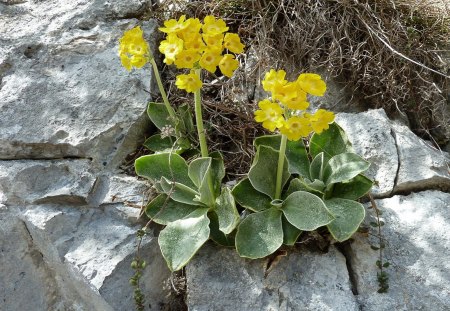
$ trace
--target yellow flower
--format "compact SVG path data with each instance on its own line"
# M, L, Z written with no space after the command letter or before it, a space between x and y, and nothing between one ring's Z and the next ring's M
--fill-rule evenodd
M185 40L184 44L184 48L188 50L195 50L199 53L202 53L204 49L206 46L202 39L202 37L199 33L195 33L197 34L193 34L188 40Z
M209 15L204 18L204 23L202 27L203 33L214 34L218 34L226 32L229 28L227 27L225 22L221 19L216 20L214 16Z
M220 50L221 53L223 49L222 42L223 44L223 38L224 38L223 34L210 34L206 33L204 34L203 35L203 39L207 46L214 49Z
M176 78L176 83L175 81L176 86L180 89L183 89L190 93L192 93L198 90L202 87L202 83L199 77L195 72L191 71L189 74L185 75L178 75Z
M166 39L160 43L159 50L161 53L165 55L164 63L168 64L168 65L172 64L175 60L176 56L183 50L183 40L179 38L174 34L169 34Z
M262 81L263 89L268 92L273 92L275 85L284 85L288 82L285 79L286 72L283 70L276 71L272 69L267 73L266 72L265 77Z
M218 66L220 62L222 57L221 52L221 50L213 49L209 49L207 48L204 52L199 62L200 66L208 71L212 73L216 71L217 64Z
M185 41L190 41L193 36L198 35L202 26L201 21L197 18L189 18L186 22L189 26L177 32L177 36Z
M164 22L164 27L160 27L159 30L166 33L176 33L187 28L190 24L190 20L186 21L185 22L186 17L187 16L183 15L179 18L178 22L176 19L171 19L169 20Z
M244 50L245 45L241 43L239 35L234 33L226 33L224 39L224 47L230 51L237 54L242 53Z
M304 91L297 88L296 91L296 95L287 99L287 100L283 102L289 109L298 110L306 110L309 106L309 102L307 102L307 95Z
M312 95L317 96L323 96L326 90L326 86L325 82L321 79L320 75L316 74L309 73L305 73L298 76L297 82L300 88L306 92Z
M177 67L178 68L187 68L192 69L194 65L200 58L200 54L195 50L183 50L177 55L174 63Z
M262 126L268 130L273 131L283 125L284 119L283 114L283 109L277 104L266 99L259 102L258 106L262 109L255 111L255 120L258 122L262 122Z
M272 89L272 95L273 99L279 100L283 105L287 105L286 103L290 101L293 98L297 96L297 85L291 82L289 82L285 84L284 85L280 83L275 83Z
M324 130L328 129L329 128L329 124L333 123L335 117L333 112L328 111L324 109L319 109L312 115L307 115L310 121L312 129L315 131L313 132L320 134Z
M148 60L149 52L149 48L148 44L143 37L143 31L139 26L125 32L123 36L119 41L119 56L122 64L129 72L133 67L140 68L145 65Z
M303 116L294 116L285 121L280 130L283 135L287 136L288 139L292 141L298 141L302 137L307 137L311 133L312 129L310 125L309 119Z
M230 78L233 74L235 70L239 67L239 63L232 54L225 54L219 63L219 67L222 73L226 76Z

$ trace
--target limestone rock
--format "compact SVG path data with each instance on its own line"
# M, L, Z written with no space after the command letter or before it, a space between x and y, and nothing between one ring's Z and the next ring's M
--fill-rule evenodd
M80 205L86 204L91 189L94 184L95 179L90 169L91 164L89 160L81 159L79 160L37 161L14 160L6 161L0 161L0 203L10 204L51 203L60 203Z
M439 189L445 191L450 191L450 157L448 153L435 148L429 143L419 138L405 126L394 122L393 129L398 149L400 165L398 173L397 182L394 189L395 192L428 189Z
M266 274L267 259L250 261L239 257L236 251L209 245L200 250L188 265L186 271L188 296L187 303L189 310L196 311L219 310L253 311L304 310L340 310L344 311L359 310L357 302L350 289L349 277L344 256L332 246L327 254L315 254L305 250L300 251L292 250L273 267L270 272Z
M148 122L145 111L151 79L149 70L139 70L129 73L121 65L117 55L118 40L125 30L135 25L137 21L118 18L132 15L133 9L138 9L136 15L150 5L151 1L130 1L125 5L120 1L51 1L27 2L15 5L0 4L2 12L0 27L2 31L2 41L0 55L0 144L0 159L46 158L77 157L92 158L95 164L111 165L133 150L143 138ZM147 33L154 33L155 22L146 22L144 26Z
M385 240L384 260L390 262L390 266L385 270L389 275L389 289L387 293L377 294L378 287L377 274L379 270L375 264L379 257L379 252L371 249L369 244L379 245L378 238L372 236L369 241L361 236L357 236L356 240L352 245L353 252L352 265L363 310L374 311L401 310L433 310L440 311L449 310L450 304L450 262L446 259L450 258L450 217L448 212L450 208L450 194L437 191L425 191L407 196L397 196L376 201L379 209L383 212L382 217L385 224L382 228L382 236ZM374 212L369 209L367 221L374 221Z
M366 174L371 178L378 182L378 186L373 187L372 192L376 195L382 195L389 194L393 191L397 170L399 165L396 145L395 140L391 133L391 123L383 109L378 109L356 114L344 113L337 114L336 121L345 131L353 145L354 151L372 164Z

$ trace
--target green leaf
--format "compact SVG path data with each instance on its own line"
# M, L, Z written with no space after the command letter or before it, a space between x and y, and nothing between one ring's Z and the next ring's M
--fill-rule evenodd
M198 209L198 206L187 205L182 203L177 202L171 199L165 194L160 194L149 203L146 207L145 211L147 216L155 222L159 224L166 225L171 222L181 219L192 213L194 211Z
M243 207L247 209L251 210L255 212L261 211L267 209L271 207L271 198L264 194L254 189L248 178L245 178L232 188L232 193L236 201Z
M210 220L210 239L214 241L216 243L222 246L229 247L234 247L235 245L235 237L234 233L232 233L227 235L220 231L219 226L219 221L216 212L213 211L208 213L208 216Z
M328 224L334 219L333 215L329 212L324 203L318 196L304 191L297 191L288 196L283 203L282 210L287 220L293 225L299 229L305 231L311 231Z
M176 182L172 182L163 177L160 184L164 192L168 195L175 201L186 204L193 205L202 205L194 199L199 198L199 193L191 188L184 185Z
M315 157L311 163L309 171L309 175L311 180L316 180L314 179L323 180L323 176L325 165L325 157L323 151L316 156Z
M193 117L192 112L189 105L187 104L183 104L178 107L177 111L181 122L179 122L178 127L179 130L187 134L193 133L195 132L195 128L193 122Z
M307 179L297 178L293 178L295 179L292 179L287 190L284 194L283 197L284 199L290 195L291 194L297 191L304 191L312 193L320 197L324 194L323 193L322 191L315 189L319 188L316 181L315 180L316 184L312 183Z
M214 197L216 197L220 195L222 186L222 181L225 176L225 168L222 155L218 152L212 152L211 151L210 156L212 158L211 167L210 169L212 178L213 188Z
M148 105L147 109L147 113L150 119L155 126L160 130L165 126L170 126L175 129L175 125L174 120L171 119L168 111L163 103L159 103L151 102Z
M223 233L228 234L234 230L239 222L239 214L236 208L234 199L229 188L225 187L222 191L221 195L216 199L216 206L215 211L218 217L219 228Z
M298 229L294 226L288 221L287 220L283 214L282 220L283 234L283 244L290 246L296 245L295 244L299 236L301 235L302 231Z
M320 134L314 133L310 140L310 153L313 158L317 156L319 153L324 152L325 156L325 160L329 159L336 155L347 152L353 152L350 141L348 139L344 131L340 126L335 123L329 124L329 129L325 130Z
M370 191L374 182L362 174L359 174L348 182L335 183L333 191L332 197L342 198L346 199L355 200L363 196Z
M274 200L276 189L276 181L278 161L279 152L274 150L273 148L262 145L257 148L257 152L255 158L254 163L250 169L248 177L252 185L256 190L265 194L269 196ZM288 164L285 156L283 168L282 181L282 188L286 183L290 176L288 169Z
M277 250L283 243L282 215L281 211L275 208L271 208L266 210L248 215L239 225L236 235L236 249L240 256L253 259L262 258L271 254Z
M341 242L346 240L350 238L357 230L361 223L364 219L365 215L365 210L363 205L355 201L345 199L335 198L336 199L326 200L325 204L333 215L336 217L331 223L327 225L328 229L332 235L337 241Z
M171 137L162 137L161 134L156 134L146 139L143 145L145 147L151 151L156 152L169 152L173 150L175 151L177 149L173 146L175 141L176 140Z
M210 221L207 216L208 209L204 209L200 208L193 212L184 218L170 223L161 231L158 240L162 254L168 266L171 271L177 271L184 267L200 248L209 238L210 232L209 225Z
M189 164L188 171L188 175L198 189L201 185L207 174L211 164L212 159L210 157L206 157L204 158L198 158L194 160Z
M302 140L297 141L288 141L286 145L286 157L289 164L288 168L290 174L298 174L305 177L309 176L309 161L307 153L306 148ZM257 147L261 145L272 147L275 150L279 150L281 142L281 135L266 135L255 138L254 145Z
M166 177L168 179L185 185L191 188L195 188L195 186L190 179L188 175L188 168L187 164L183 158L177 154L173 153L161 153L159 154L147 155L139 157L135 162L135 169L138 176L144 177L150 179L154 184L160 181L162 177Z
M325 183L328 185L349 180L368 169L370 165L370 163L366 161L358 155L354 153L344 153L337 155L330 159L325 169L324 176Z

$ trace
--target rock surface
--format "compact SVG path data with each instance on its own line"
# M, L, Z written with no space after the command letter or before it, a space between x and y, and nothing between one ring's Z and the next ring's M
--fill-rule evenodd
M187 303L189 310L196 311L221 310L252 311L303 310L339 310L346 311L359 310L357 302L352 292L346 265L346 258L332 246L327 254L316 254L306 251L291 251L268 271L267 269L268 259L250 261L239 257L236 251L210 245L201 250L187 267Z
M450 309L450 262L446 259L450 258L450 217L448 212L450 208L450 194L437 191L425 191L405 196L395 196L391 198L376 200L377 207L383 212L382 219L385 223L381 230L386 246L383 252L383 260L391 265L385 270L389 275L389 289L387 293L378 294L377 268L374 263L379 259L379 251L372 250L369 244L379 246L379 239L373 236L368 240L360 235L356 235L356 241L352 244L353 254L351 262L356 281L358 292L358 300L364 306L363 310L373 311L396 310L431 310L442 311ZM374 211L369 211L367 221L375 221L375 215ZM372 233L378 235L377 229L372 229Z
M117 55L117 41L123 31L140 23L153 43L155 23L138 21L151 7L151 0L109 1L66 0L22 1L0 0L0 289L0 307L1 311L40 310L133 310L132 288L127 284L134 271L129 267L136 250L135 232L145 224L139 218L141 204L148 195L148 184L117 170L121 162L143 141L148 128L145 107L152 78L148 70L128 72L121 67ZM163 261L154 232L144 238L141 253L148 265L144 272L142 288L147 298L146 310L277 310L428 310L430 306L437 310L450 310L449 224L450 180L447 154L436 150L413 134L407 127L389 120L381 109L361 113L340 113L336 120L347 132L356 151L373 163L369 175L380 183L373 191L384 218L383 235L387 240L386 257L392 264L387 270L391 288L388 294L377 294L377 253L371 249L372 238L356 234L354 243L341 252L333 245L327 254L313 253L304 249L291 251L267 272L267 260L250 261L239 258L234 251L209 245L201 251L187 267L187 306L173 301L169 284L172 276ZM332 94L346 100L345 94L336 83ZM367 223L372 221L373 213L368 209Z

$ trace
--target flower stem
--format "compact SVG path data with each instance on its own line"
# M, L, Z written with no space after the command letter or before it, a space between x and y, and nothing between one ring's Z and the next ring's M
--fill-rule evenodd
M207 146L205 133L203 125L202 113L201 100L201 96L200 89L196 91L195 91L194 95L195 103L195 113L196 123L199 141L200 145L201 155L203 157L208 157L208 150ZM200 75L201 69L195 69L195 72L200 79Z
M156 63L153 57L153 55L150 55L150 61L154 72L158 87L162 97L165 106L169 114L170 118L172 118L174 123L176 123L177 119L174 109L172 108L170 104L166 93L163 86L158 68Z
M281 141L280 145L278 163L277 169L276 186L275 199L280 199L281 197L283 170L285 159L285 155L287 140L287 136L283 135L281 137Z

